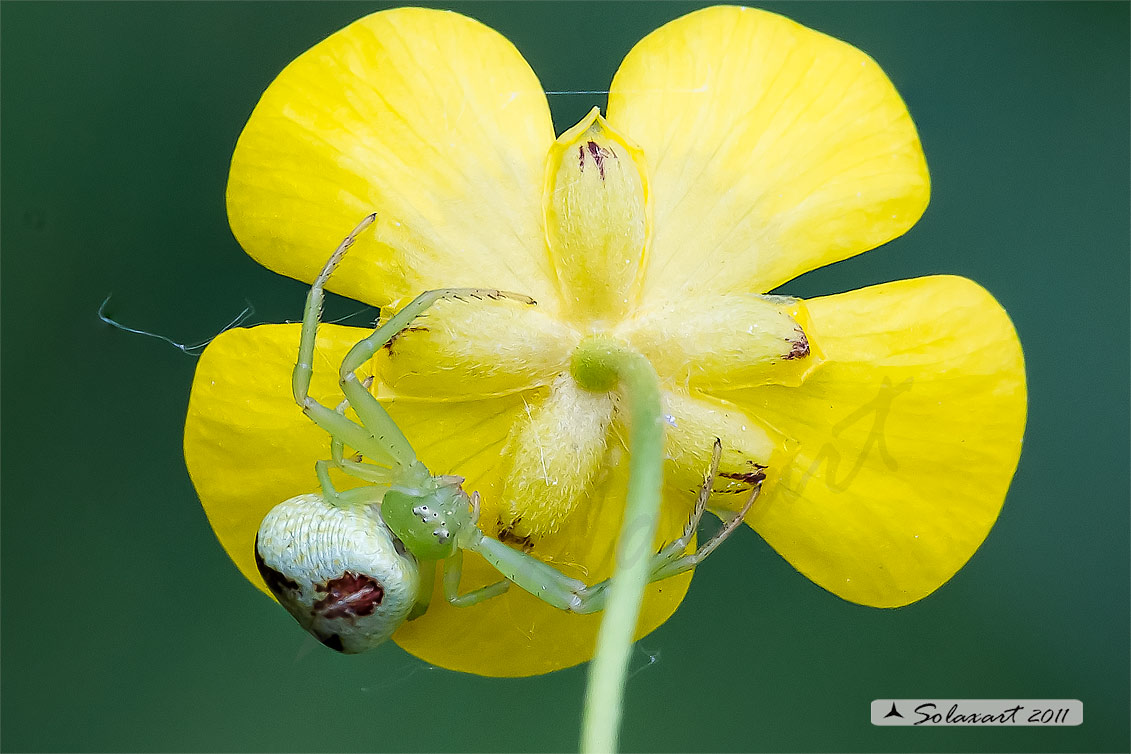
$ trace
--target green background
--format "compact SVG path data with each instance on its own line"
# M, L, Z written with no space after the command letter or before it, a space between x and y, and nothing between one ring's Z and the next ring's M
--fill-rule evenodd
M258 323L298 318L306 289L255 265L229 236L224 209L226 170L235 139L262 90L287 61L377 4L239 3L4 3L2 10L2 745L4 750L570 750L576 747L585 668L522 680L485 679L431 668L390 644L366 656L346 657L322 649L238 575L213 537L182 465L181 430L195 360L161 342L112 329L95 316L101 300L113 292L109 315L184 342L213 335L250 300ZM745 527L702 567L679 613L638 645L628 686L624 748L663 751L1127 751L1129 746L1128 227L1128 5L1124 3L810 3L765 6L858 46L880 61L908 103L922 137L933 180L932 205L912 232L880 249L790 282L782 291L807 297L933 273L963 274L988 287L1012 315L1026 350L1031 408L1023 457L999 522L971 563L934 596L901 610L879 611L845 603L806 581ZM501 31L524 53L548 90L603 90L629 46L656 26L698 6L678 3L517 3L451 5ZM878 729L867 721L871 698L960 698L1077 698L1084 702L1085 723L1072 729ZM556 95L550 99L559 131L573 124L601 95ZM355 312L359 306L336 301L330 313Z

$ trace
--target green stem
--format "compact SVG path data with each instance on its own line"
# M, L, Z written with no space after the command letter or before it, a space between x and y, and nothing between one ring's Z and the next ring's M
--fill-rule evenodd
M597 384L612 371L628 400L630 419L630 460L625 512L616 550L616 561L607 604L597 640L596 654L590 665L583 717L581 751L590 754L605 754L616 751L628 665L651 561L650 557L658 522L662 477L662 423L659 388L656 373L646 358L607 341L595 340L580 347L574 357L572 373L585 386L585 376L595 376Z

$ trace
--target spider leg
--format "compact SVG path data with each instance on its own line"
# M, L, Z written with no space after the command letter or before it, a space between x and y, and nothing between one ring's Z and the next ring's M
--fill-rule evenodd
M449 603L457 607L467 607L499 595L507 591L512 582L507 578L464 594L459 594L459 585L462 574L463 553L461 549L457 549L453 555L444 561L443 574L443 583L445 596ZM470 499L470 505L472 510L470 525L474 527L478 522L480 510L480 497L478 492L473 492Z
M591 586L566 575L553 566L527 553L513 549L495 539L486 537L477 528L460 547L479 553L511 582L555 607L572 612L586 614L604 610L611 578ZM756 485L741 510L735 515L712 537L691 554L680 555L690 542L712 491L721 453L721 442L716 440L712 454L712 461L698 496L691 516L680 538L666 546L653 556L649 583L673 577L693 568L718 547L740 524L753 505L761 489L760 482Z
M301 406L306 405L313 368L313 358L316 341L317 328L319 324L324 296L323 289L326 282L355 241L358 235L372 224L377 217L374 212L364 218L339 245L322 269L309 291L303 317L298 361L292 373L292 390L295 401Z
M371 504L379 503L386 491L384 487L377 488L369 486L340 491L335 488L329 476L330 461L320 460L315 463L316 474L318 478L324 499L329 503L337 507L349 507L354 505Z
M360 461L361 454L358 454L357 460L344 458L344 443L336 436L332 436L331 443L331 463L338 468L355 477L374 484L390 485L394 480L394 475L389 467ZM349 400L342 400L336 408L335 412L344 416L349 404ZM363 382L363 386L367 388L371 385L373 379L371 375Z
M366 338L355 345L347 355L342 364L340 376L344 380L373 356L397 334L409 326L414 319L439 300L469 298L497 300L504 299L514 300L530 305L536 305L535 300L526 295L491 289L469 288L451 288L428 291L419 295Z
M339 374L342 391L364 426L374 432L374 437L387 444L393 451L391 455L396 462L406 467L416 460L415 453L397 426L381 404L358 379L355 371L376 355L382 347L437 301L462 297L487 298L494 300L505 298L515 299L533 306L535 302L531 297L489 289L467 288L434 290L420 294L367 337L356 344L344 358Z
M721 440L716 437L712 450L712 459L707 473L701 486L691 515L680 537L665 546L657 553L656 558L674 558L685 550L696 532L706 507L706 503L711 495L721 456Z
M340 465L344 458L344 444L338 437L332 437L331 442L331 458L334 463ZM336 408L335 411L340 414L345 415L345 411L349 404L348 400L343 399Z
M509 588L511 581L504 579L463 594L459 594L459 584L462 574L463 550L457 549L453 555L444 561L443 585L445 596L449 603L457 607L468 607L506 592Z
M477 526L480 516L480 496L478 491L474 491L470 498L470 506L472 511L470 524L473 526Z
M332 436L331 443L331 458L334 463L340 465L344 458L344 445L340 439ZM348 399L343 399L334 410L344 416L349 404ZM374 377L371 375L362 382L364 387L368 389L371 387Z
M406 619L410 621L415 619L426 613L431 602L437 567L437 562L433 560L418 560L419 574L419 583L414 605Z
M394 465L406 468L416 462L415 452L392 418L356 375L356 370L375 355L383 346L437 300L463 296L497 298L514 298L530 304L536 303L528 297L487 289L448 289L423 293L368 336L353 347L344 360L339 373L340 385L347 400L358 416L361 427L336 411L328 408L309 396L309 387L313 370L313 358L324 296L324 286L358 236L374 222L376 215L372 214L362 220L341 243L331 256L314 282L308 295L302 324L299 357L292 374L292 390L294 398L308 416L337 440L354 448L373 460L390 462Z
M701 562L738 528L760 494L762 487L762 483L758 482L753 489L742 509L728 520L708 541L700 545L696 552L674 559L669 559L665 562L657 563L650 577L650 581L654 581L669 578L691 569Z
M376 216L372 214L362 220L338 246L314 282L308 295L303 317L298 359L292 374L292 391L295 400L313 421L331 434L333 438L356 449L372 459L408 465L416 458L400 430L381 408L383 422L362 427L335 411L328 408L309 396L309 388L313 370L313 360L324 295L324 286L359 234L372 224ZM371 410L368 417L359 413L362 424L376 416Z

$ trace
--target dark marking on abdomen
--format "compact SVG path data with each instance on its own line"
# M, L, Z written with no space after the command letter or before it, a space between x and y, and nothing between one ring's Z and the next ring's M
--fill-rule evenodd
M343 643L340 636L335 633L324 636L315 634L316 638L324 645L333 650L344 653L345 651Z
M348 571L342 575L314 588L319 592L326 592L327 596L313 603L313 611L321 614L327 619L371 615L382 602L384 594L383 586L375 579L369 576Z
M272 593L279 597L289 596L300 591L298 584L281 573L267 565L260 554L258 547L258 533L255 542L255 562L259 573Z

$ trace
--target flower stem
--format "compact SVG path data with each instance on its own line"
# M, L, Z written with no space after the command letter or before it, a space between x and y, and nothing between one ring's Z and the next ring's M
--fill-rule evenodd
M617 546L616 561L607 604L598 636L595 658L590 664L582 727L581 751L590 754L605 754L616 751L628 665L651 561L650 557L658 522L662 477L662 424L659 388L656 373L646 358L608 341L595 340L581 346L574 359L575 375L578 365L613 370L628 401L630 417L630 460L625 512Z

